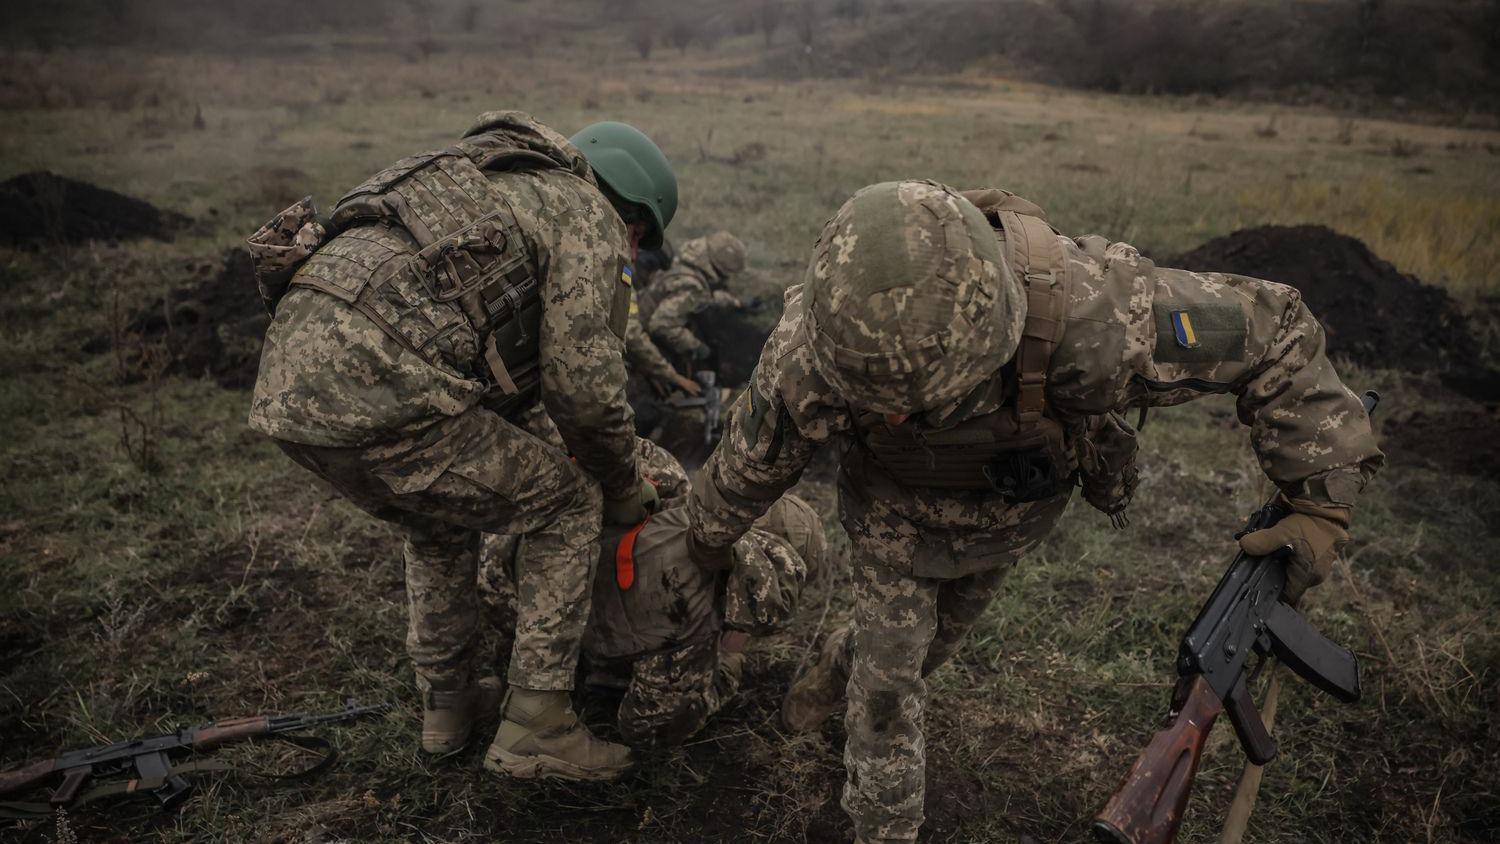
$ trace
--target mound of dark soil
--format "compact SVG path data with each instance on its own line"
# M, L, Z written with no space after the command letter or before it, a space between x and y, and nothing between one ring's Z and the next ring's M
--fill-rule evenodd
M195 280L158 300L135 316L126 329L128 333L148 343L160 341L170 356L165 372L193 377L210 377L223 387L240 388L251 386L256 378L263 336L270 321L258 293L250 256L242 249L227 250L218 263L200 262L189 267Z
M1500 442L1495 435L1500 429L1500 412L1493 408L1434 403L1435 407L1421 407L1408 414L1399 414L1384 422L1381 429L1381 445L1393 461L1410 459L1455 473L1494 478L1500 474Z
M715 353L710 363L717 372L720 383L726 386L738 386L747 383L759 359L763 347L776 321L776 316L714 307L693 315L692 329Z
M142 200L45 171L38 171L19 175L0 183L0 243L17 245L96 240L120 240L148 237L166 240L188 223L189 218L174 212L161 210Z
M1242 230L1206 243L1185 254L1164 260L1163 265L1194 270L1243 274L1291 285L1301 292L1309 308L1327 330L1329 351L1364 366L1430 372L1471 373L1478 365L1478 347L1467 317L1446 292L1402 273L1372 253L1362 242L1319 225L1267 226Z

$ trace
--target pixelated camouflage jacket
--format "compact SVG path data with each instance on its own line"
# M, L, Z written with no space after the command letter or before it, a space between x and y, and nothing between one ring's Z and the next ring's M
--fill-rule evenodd
M657 381L669 381L675 373L671 364L648 335L640 311L636 297L632 297L630 308L630 316L625 339L625 357L628 369L632 372Z
M1325 333L1293 287L1238 275L1158 268L1130 245L1092 236L1062 238L1072 294L1064 334L1050 360L1046 397L1048 412L1077 426L1090 416L1142 406L1168 406L1209 394L1235 394L1240 419L1250 426L1252 444L1264 471L1287 495L1348 507L1383 461L1360 401L1339 379L1325 353ZM730 406L723 440L704 468L688 505L699 540L711 546L726 546L801 476L815 449L854 431L850 408L817 372L805 336L800 284L786 293L784 316L763 349L751 387ZM973 494L902 488L877 472L864 472L855 480L864 493L887 499L905 519L918 526L976 531L1002 530L1004 507L975 506ZM1015 391L1004 369L972 396L913 418L909 423L939 428L999 410ZM1193 328L1192 337L1179 337L1183 313ZM946 563L956 573L965 563L955 559Z
M679 355L692 355L695 350L707 347L692 330L691 323L694 314L713 305L740 307L739 300L723 288L725 279L714 267L708 255L707 238L698 238L684 243L671 267L653 278L644 304L646 323L651 339L668 352Z
M607 526L601 538L590 622L582 647L591 660L625 660L694 643L716 649L719 634L726 629L767 636L791 619L808 574L808 566L788 540L767 530L752 528L734 544L735 563L723 587L720 576L697 565L687 556L688 513L684 506L675 506L653 516L633 539L632 576L628 588L621 588L620 545L626 530Z
M274 437L312 445L356 446L412 434L442 418L462 414L485 398L484 358L474 331L454 302L437 302L425 287L399 271L415 250L415 241L398 226L359 225L328 241L299 269L268 330L249 420L252 427ZM601 483L607 495L623 497L637 484L632 411L625 399L624 341L610 326L628 250L624 224L601 194L583 157L561 135L534 123L540 134L529 141L551 148L548 156L569 166L484 173L490 184L509 203L538 273L543 312L540 327L541 399L580 466ZM388 279L385 296L401 298L398 310L435 328L430 360L412 353L352 306L322 290L361 287L377 277Z

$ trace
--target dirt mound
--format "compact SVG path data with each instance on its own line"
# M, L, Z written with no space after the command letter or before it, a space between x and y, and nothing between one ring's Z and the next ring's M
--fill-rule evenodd
M188 267L195 280L160 299L137 314L127 327L127 333L148 343L160 342L169 354L166 373L210 378L228 389L250 387L256 378L263 336L270 321L258 293L250 257L243 249L230 249L216 262L198 262Z
M1187 253L1161 261L1163 265L1193 270L1238 273L1296 286L1327 331L1329 352L1365 366L1426 372L1443 370L1468 374L1476 368L1480 353L1467 317L1446 292L1402 273L1375 255L1360 241L1318 225L1268 226L1242 230L1208 242Z
M777 319L777 315L764 312L751 312L711 306L692 317L692 329L714 352L709 364L717 371L720 383L726 386L738 386L747 383L759 359L763 347Z
M15 245L96 240L120 240L147 237L167 240L191 220L183 215L159 209L145 201L46 171L37 171L20 175L0 183L0 243Z
M1500 427L1500 412L1494 408L1457 406L1449 404L1425 407L1391 418L1381 428L1381 446L1392 460L1415 460L1453 473L1490 477L1500 476L1500 443L1495 436Z

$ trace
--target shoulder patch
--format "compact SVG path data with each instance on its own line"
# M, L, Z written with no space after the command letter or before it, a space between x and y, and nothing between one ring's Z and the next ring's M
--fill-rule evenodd
M1247 324L1245 314L1238 304L1230 303L1187 303L1155 302L1153 307L1157 336L1153 359L1159 362L1184 363L1211 361L1244 361Z

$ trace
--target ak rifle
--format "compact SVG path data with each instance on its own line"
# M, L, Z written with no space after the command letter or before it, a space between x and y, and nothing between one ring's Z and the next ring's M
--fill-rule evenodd
M259 715L217 721L155 737L139 738L70 752L17 769L0 772L0 796L23 791L60 776L62 780L45 804L0 803L0 818L47 815L51 810L118 794L150 793L167 809L187 798L194 786L181 775L191 772L223 770L228 766L207 761L176 761L193 753L212 750L230 743L275 735L305 748L323 751L320 760L310 768L289 776L302 778L323 770L336 759L336 753L326 741L315 737L287 735L316 726L343 721L386 710L390 704L361 705L350 699L342 710L324 714ZM129 779L102 783L84 792L86 783L121 776Z
M1097 839L1108 844L1167 844L1175 840L1207 737L1217 717L1226 712L1249 761L1262 766L1274 758L1278 749L1252 699L1249 688L1273 655L1304 679L1346 704L1359 700L1360 674L1356 655L1321 635L1301 614L1281 600L1286 585L1285 554L1252 556L1239 551L1181 642L1175 666L1178 676L1165 726L1156 732L1092 824ZM1272 526L1291 512L1275 495L1253 515L1240 535ZM1367 414L1372 414L1380 396L1371 390L1361 398Z
M668 400L669 405L678 408L702 408L704 414L703 443L707 446L713 446L717 443L722 407L722 399L715 370L701 370L693 373L693 379L699 384L700 392L697 397L675 397Z

